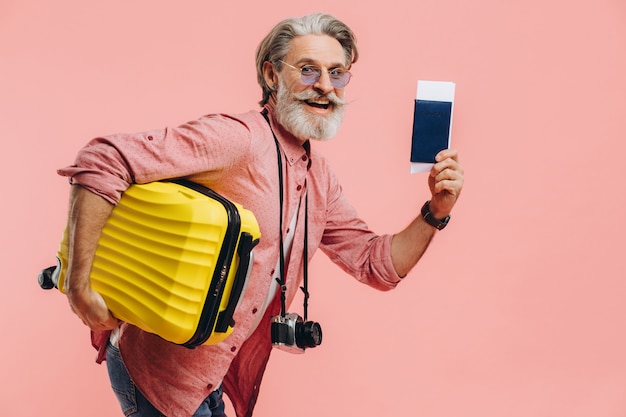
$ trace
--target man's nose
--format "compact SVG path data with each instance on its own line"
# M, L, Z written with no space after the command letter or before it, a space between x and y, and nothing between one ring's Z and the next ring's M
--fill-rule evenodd
M322 71L320 78L317 81L313 86L317 91L323 94L327 94L333 91L334 87L331 82L330 78L330 74L326 71Z

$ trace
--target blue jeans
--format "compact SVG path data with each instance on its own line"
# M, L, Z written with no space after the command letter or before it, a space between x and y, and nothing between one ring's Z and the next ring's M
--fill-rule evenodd
M120 355L119 349L109 343L107 347L106 363L112 388L119 402L125 416L130 417L163 417L164 415L153 406L143 395L137 388L131 379ZM206 398L192 417L226 417L225 412L225 405L222 398L222 388L221 386Z

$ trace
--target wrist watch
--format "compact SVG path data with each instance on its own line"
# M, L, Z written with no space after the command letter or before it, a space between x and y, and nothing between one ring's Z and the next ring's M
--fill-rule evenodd
M438 230L441 230L445 228L449 222L451 216L449 215L442 219L436 219L432 214L430 210L430 200L425 202L421 209L421 214L424 220L430 225L434 227Z

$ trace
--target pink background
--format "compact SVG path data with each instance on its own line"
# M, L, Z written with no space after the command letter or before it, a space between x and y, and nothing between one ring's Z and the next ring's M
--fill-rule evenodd
M166 1L0 0L0 125L2 129L2 259L4 288L0 293L0 416L120 416L103 367L96 365L86 328L73 316L61 294L44 292L36 286L36 272L52 263L65 219L69 186L54 170L71 162L78 148L93 136L124 131L137 131L178 124L211 112L242 112L255 108L261 94L255 80L254 50L263 35L281 18L320 10L334 13L356 30L362 54L347 92L351 103L339 137L318 147L330 158L352 202L377 232L394 232L405 226L428 196L425 176L407 174L413 101L417 79L457 82L453 139L466 169L466 185L449 227L437 236L425 259L394 292L382 294L359 285L319 254L312 268L311 317L324 327L324 345L301 356L274 352L256 410L257 416L380 415L433 417L626 416L626 288L623 243L625 228L623 171L626 82L626 6L622 0L432 1L391 2L321 0L310 6L291 1Z

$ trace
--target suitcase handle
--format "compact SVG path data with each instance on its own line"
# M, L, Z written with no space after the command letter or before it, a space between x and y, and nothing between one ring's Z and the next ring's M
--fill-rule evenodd
M258 244L259 240L253 241L251 233L242 232L237 252L239 256L239 264L233 284L227 307L225 310L220 313L214 331L223 333L227 331L229 326L234 327L235 323L233 319L234 312L244 288L247 279L252 249Z

